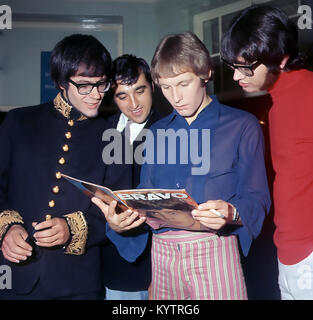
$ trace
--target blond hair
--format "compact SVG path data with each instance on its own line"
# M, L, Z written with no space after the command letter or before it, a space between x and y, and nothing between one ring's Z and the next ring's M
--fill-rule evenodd
M170 34L163 38L159 44L154 54L151 64L151 74L153 81L158 84L158 78L164 78L173 77L186 72L192 72L198 76L203 80L208 80L213 67L212 61L208 50L204 44L196 35L191 32L185 32L178 34Z

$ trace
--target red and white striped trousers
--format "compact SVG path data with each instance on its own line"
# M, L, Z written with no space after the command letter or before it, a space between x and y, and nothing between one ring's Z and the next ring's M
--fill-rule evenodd
M209 300L213 299L226 300L235 299L246 300L247 296L246 287L240 260L237 240L237 236L218 236L212 233L194 232L180 230L157 234L153 234L152 247L152 299L157 300Z

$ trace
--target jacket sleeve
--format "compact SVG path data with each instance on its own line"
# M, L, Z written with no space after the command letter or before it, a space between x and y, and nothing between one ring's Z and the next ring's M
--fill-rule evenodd
M10 206L8 194L10 167L13 152L12 147L13 142L12 137L16 131L16 127L14 119L14 114L11 110L6 116L3 122L0 127L0 190L0 246L5 235L11 225L16 224L23 224L23 219L20 214Z
M242 134L238 152L239 162L238 160L239 180L236 195L232 200L228 201L235 206L244 225L233 232L238 235L244 255L247 255L252 242L261 232L265 216L270 210L271 203L264 160L264 141L263 134L257 119L253 117L252 121L248 122Z

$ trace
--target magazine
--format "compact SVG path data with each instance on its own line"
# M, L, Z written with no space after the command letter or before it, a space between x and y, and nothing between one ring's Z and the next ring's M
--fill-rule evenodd
M78 188L87 196L91 198L96 197L100 199L106 204L110 204L113 200L117 200L116 212L121 213L128 209L136 210L140 216L146 216L146 223L154 229L159 229L165 227L188 230L217 232L203 225L198 221L193 218L191 212L198 207L197 202L187 193L185 189L142 189L120 190L113 191L109 188L81 180L75 178L61 173L61 176Z

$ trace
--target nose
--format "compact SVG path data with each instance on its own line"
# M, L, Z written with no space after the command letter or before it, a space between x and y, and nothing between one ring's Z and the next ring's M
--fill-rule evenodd
M244 76L239 70L235 69L234 71L233 78L234 81L237 81L241 80L245 78L245 74Z
M92 92L91 90L90 94L93 98L98 100L102 98L101 94L99 92L97 87L93 87Z
M138 105L138 102L135 96L131 94L130 97L130 105L132 109L136 109Z
M179 89L174 87L173 89L172 96L173 94L173 99L176 104L182 100L182 95Z

